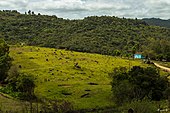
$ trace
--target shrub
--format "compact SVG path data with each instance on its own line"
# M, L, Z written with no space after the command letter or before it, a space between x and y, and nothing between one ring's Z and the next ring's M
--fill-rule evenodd
M16 68L15 66L10 69L8 78L6 79L7 83L8 83L6 87L2 88L1 92L2 90L5 93L7 93L14 97L16 97L20 99L27 100L31 100L35 98L34 91L35 85L34 81L34 77L31 75L23 73L19 73Z
M119 68L109 75L113 78L112 83L112 89L114 98L118 105L122 105L123 103L130 102L135 99L138 100L142 100L145 98L149 99L150 100L154 100L158 101L164 97L164 92L168 87L169 85L168 78L164 76L160 76L158 71L154 68L149 67L145 68L143 68L139 66L134 66L131 70L127 71L129 70L123 68Z
M122 107L120 107L120 111L125 111L123 112L127 113L128 109L132 108L131 109L135 112L133 113L157 113L158 106L154 103L148 100L144 100L140 101L134 100L136 101L132 101L131 103L128 103Z
M23 74L19 74L21 75L17 78L16 87L17 91L20 92L21 92L21 94L20 98L26 100L30 100L35 98L34 91L35 86L34 79L32 75Z
M12 66L8 72L8 78L7 76L6 80L8 84L8 87L9 85L12 89L10 90L15 91L16 91L16 86L17 78L19 77L20 73L18 72L18 68L16 66Z
M12 59L9 57L9 47L5 42L4 40L0 39L0 82L4 82L6 78L8 75L7 73L10 68Z

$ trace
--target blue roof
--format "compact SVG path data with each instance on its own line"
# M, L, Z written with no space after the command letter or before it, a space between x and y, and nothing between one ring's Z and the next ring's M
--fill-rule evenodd
M134 58L139 59L141 59L145 57L141 54L134 54Z

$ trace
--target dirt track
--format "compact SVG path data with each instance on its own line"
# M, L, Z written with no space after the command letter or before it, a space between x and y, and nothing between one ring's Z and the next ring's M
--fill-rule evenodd
M162 66L156 63L154 63L155 66L162 69L167 72L170 72L170 68Z

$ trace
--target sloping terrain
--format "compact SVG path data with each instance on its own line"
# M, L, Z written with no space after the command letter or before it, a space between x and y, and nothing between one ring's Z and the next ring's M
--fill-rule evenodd
M141 19L147 23L147 24L152 25L163 27L170 28L170 19L166 20L161 19L157 18L143 18L145 19Z
M35 93L38 98L60 99L64 99L70 101L74 105L75 109L101 108L103 107L114 106L112 99L111 84L110 86L111 79L108 74L112 72L115 67L119 67L121 66L129 68L135 65L148 66L142 63L142 61L138 60L134 60L122 59L118 57L107 56L103 55L96 54L82 53L78 52L55 49L36 47L28 46L20 47L14 46L10 48L10 54L14 59L13 64L17 66L19 71L27 73L34 75L37 79L36 80L36 86Z
M29 104L25 102L22 102L9 96L2 93L0 93L0 113L7 112L7 113L11 112L15 112L19 113L26 112L26 108L27 110L29 108Z
M170 50L170 30L168 29L154 26L150 26L145 22L141 20L128 19L115 17L106 16L96 17L98 16L87 17L81 20L71 20L59 18L55 16L23 14L21 14L16 11L0 11L0 38L4 38L8 43L13 44L20 44L42 46L47 47L60 48L70 50L85 52L105 54L106 55L120 55L120 53L125 56L132 55L133 52L142 52L152 58L156 59L157 55L160 54L166 55Z

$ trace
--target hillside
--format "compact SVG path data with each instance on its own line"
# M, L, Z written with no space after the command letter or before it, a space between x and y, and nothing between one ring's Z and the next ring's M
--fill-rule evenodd
M24 106L23 103L17 101L12 98L10 98L10 97L5 95L4 97L4 95L0 93L0 97L1 103L0 101L1 106L0 107L0 112L2 110L3 111L7 111L8 112L13 111L18 112L16 111L21 111L23 106ZM14 105L16 106L13 106Z
M108 76L108 73L111 73L115 67L123 66L129 68L135 65L138 66L148 66L139 60L134 60L122 59L118 57L104 56L105 55L93 54L76 52L57 49L44 48L38 47L31 47L27 46L23 47L10 47L10 55L14 58L13 65L17 66L19 71L27 73L34 75L37 79L36 80L36 86L35 93L38 98L46 98L55 100L56 99L64 99L69 101L73 104L75 109L82 109L101 108L114 106L114 102L112 100L111 84L110 83L112 79Z
M170 28L170 19L166 20L161 19L157 18L143 18L145 19L141 19L147 23L147 24L152 25L163 27Z
M115 17L106 16L96 17L98 16L87 17L82 20L71 20L59 18L55 16L40 15L30 14L21 14L16 11L0 11L0 37L5 39L9 44L20 44L40 46L58 48L77 51L105 54L108 55L117 55L132 56L132 53L137 52L143 52L144 55L148 55L150 58L155 59L161 55L165 56L164 60L169 58L166 57L170 51L170 29L163 28L154 26L149 26L146 22L139 20L128 19Z

